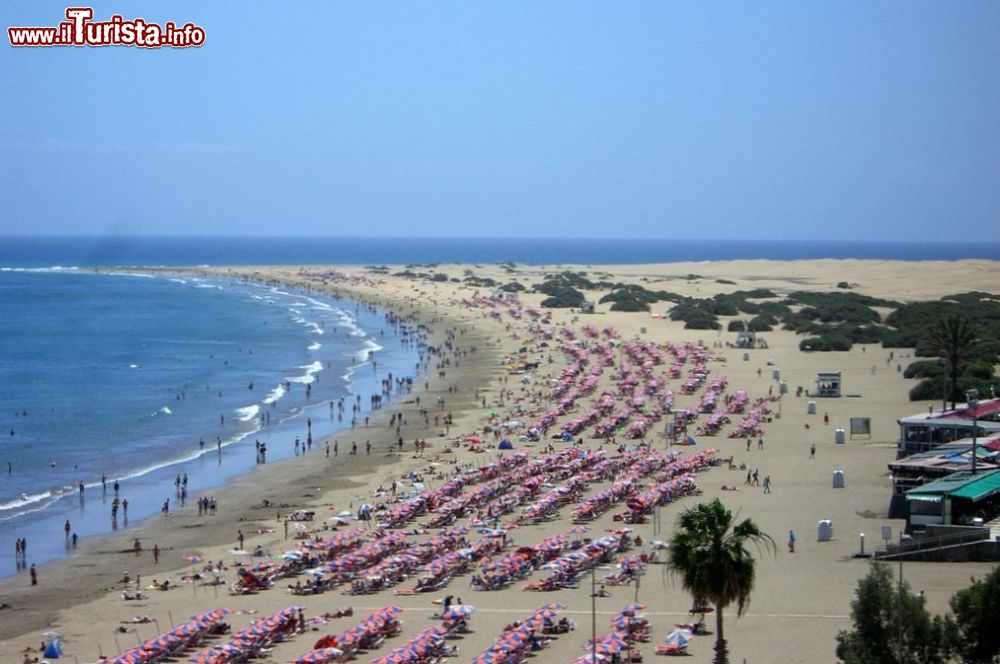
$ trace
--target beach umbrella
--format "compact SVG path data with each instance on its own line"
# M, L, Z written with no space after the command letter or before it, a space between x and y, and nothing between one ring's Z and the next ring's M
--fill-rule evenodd
M676 630L669 633L664 640L664 644L671 650L681 650L687 647L687 646L692 634L689 630L685 630Z
M611 624L616 630L628 631L633 622L633 616L621 614L612 619Z
M410 660L395 652L394 652L381 656L374 660L373 659L371 664L407 664Z
M628 646L627 634L621 632L615 631L607 634L599 638L599 643L607 644L613 646L619 650L629 647Z
M216 621L224 617L234 613L234 609L224 608L218 608L200 613L192 617L192 620L197 621Z
M323 664L342 655L343 651L336 648L328 647L329 648L316 649L306 653L294 660L294 664Z
M203 628L204 623L195 623L192 620L192 623L184 624L179 626L167 634L180 638L185 639L195 634Z
M640 611L645 608L645 606L637 603L632 604L628 605L622 609L619 615L629 616L633 616Z
M610 655L619 652L627 646L620 646L616 643L611 643L604 641L599 641L594 648L597 654L602 655Z
M482 653L471 660L470 664L496 664L501 661L495 654L490 651Z
M441 618L445 620L454 620L467 617L475 612L475 607L468 605L454 605L441 615Z

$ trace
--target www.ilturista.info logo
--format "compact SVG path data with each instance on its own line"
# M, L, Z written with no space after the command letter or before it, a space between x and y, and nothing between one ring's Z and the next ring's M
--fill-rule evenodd
M133 46L147 48L176 48L199 47L204 44L206 36L204 29L189 22L179 27L173 22L167 22L163 25L148 22L142 18L127 20L120 15L112 15L108 21L93 21L94 9L87 7L72 7L65 10L66 21L61 21L56 27L8 27L8 34L11 46L18 47L91 46Z

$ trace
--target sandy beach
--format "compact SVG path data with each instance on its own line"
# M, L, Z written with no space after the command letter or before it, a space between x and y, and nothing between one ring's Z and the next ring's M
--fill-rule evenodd
M298 508L316 511L314 529L336 514L374 500L373 492L414 472L424 474L431 489L445 481L434 477L465 464L480 465L498 458L490 436L479 452L460 441L499 421L530 421L554 405L548 385L570 364L555 342L545 347L529 328L532 319L479 303L494 291L460 283L467 272L502 283L515 279L530 289L547 274L573 269L695 297L766 287L781 295L797 290L828 291L847 280L854 292L904 301L927 300L974 289L996 293L997 264L991 261L917 262L839 260L753 261L614 266L515 266L446 264L433 267L453 281L414 280L371 272L359 267L214 268L208 273L228 278L272 281L358 300L391 311L426 330L428 345L447 348L448 365L430 371L361 430L338 435L339 455L328 458L320 452L262 467L215 493L224 507L215 517L199 517L193 503L168 518L153 518L113 536L86 540L71 557L39 568L39 586L31 587L24 573L0 581L0 662L19 662L28 646L36 657L43 630L60 632L69 661L96 662L100 655L113 655L199 612L220 606L239 610L227 619L236 631L265 613L300 605L308 618L352 607L355 617L391 603L402 606L403 632L357 660L367 663L435 622L432 600L451 593L477 608L468 633L450 643L460 648L455 662L466 662L492 644L503 628L549 602L561 602L577 630L556 637L536 661L568 662L584 653L591 631L590 583L552 592L524 592L521 581L491 593L471 589L468 573L454 578L446 589L424 594L397 595L392 588L368 595L347 596L338 589L314 596L291 596L286 579L255 595L230 596L225 587L180 582L195 567L182 557L191 554L226 564L225 581L235 581L233 549L242 530L246 551L259 547L273 558L294 547L278 517ZM763 423L763 448L725 437L733 425L680 450L687 456L713 447L737 469L719 465L696 475L701 495L685 497L659 508L659 520L633 526L646 544L631 553L648 553L650 540L667 540L680 510L718 496L729 509L753 520L777 542L777 554L760 554L753 602L743 618L728 610L726 632L733 662L834 662L835 633L850 626L850 600L869 563L853 558L864 532L868 548L877 548L882 525L898 533L903 522L886 518L891 488L886 464L896 456L897 418L941 405L907 400L912 384L896 368L911 361L909 348L894 355L877 345L855 345L850 352L804 353L794 332L762 332L768 348L747 351L726 346L736 335L724 330L685 330L682 323L648 313L613 312L600 303L593 314L551 309L551 329L567 326L581 336L583 325L616 330L620 341L640 339L654 344L700 342L711 351L709 380L725 374L729 391L746 390L751 400L777 395L776 369L791 392L772 402L770 421ZM644 658L653 658L656 644L678 623L688 622L691 600L658 564L650 564L639 585L607 586L610 596L597 599L597 634L609 632L609 620L625 605L638 600L652 625L652 640L637 647ZM951 594L990 568L983 564L906 563L902 572L913 588L925 591L929 610L944 613ZM263 662L289 662L310 649L318 637L354 626L351 617L333 619L275 647ZM795 396L797 387L811 388L817 371L843 371L844 398L819 400L816 414L807 414L807 396ZM513 544L529 546L572 527L569 505L552 520L512 531ZM170 591L148 591L148 600L122 601L124 570L144 580L171 578L178 586ZM834 444L834 430L849 427L850 417L871 417L872 436ZM696 637L689 648L691 662L711 661L713 637ZM526 383L508 373L526 346L525 358L540 363ZM607 370L592 393L562 418L576 418L613 380ZM623 525L612 520L613 508L589 524L590 538ZM743 483L752 468L772 479L771 494ZM833 522L834 541L816 542L817 523L826 518ZM655 452L668 449L661 424L645 437ZM371 440L372 454L348 455L346 440ZM551 441L514 441L514 447L538 456ZM519 307L538 309L544 295L522 292ZM696 405L701 391L677 396L676 409ZM785 551L788 530L799 536L795 554ZM847 488L832 488L833 471L843 470ZM582 496L592 496L610 483L588 484ZM402 417L400 451L391 417ZM427 451L417 459L413 441L426 439ZM602 442L582 433L585 448L597 449ZM136 557L130 544L138 536L146 549ZM127 623L136 615L148 615L157 622ZM162 551L156 564L150 552L154 544ZM598 579L614 571L610 566L597 570ZM659 303L652 311L661 315L669 303ZM434 422L450 412L454 423ZM526 579L534 582L544 576L540 569ZM427 524L423 516L405 529Z

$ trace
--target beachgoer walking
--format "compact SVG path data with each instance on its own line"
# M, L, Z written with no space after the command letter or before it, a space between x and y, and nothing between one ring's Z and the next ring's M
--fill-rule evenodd
M759 469L755 468L752 474L752 481L751 486L759 486Z
M810 446L810 458L815 458L816 447L814 443Z
M36 567L33 562L30 568L30 578L32 586L38 585L37 572Z
M771 493L771 483L770 476L766 475L764 479L763 486L763 493L767 494Z
M140 556L142 552L142 546L140 541L137 537L134 541L133 547L135 556Z
M788 549L789 553L795 553L795 548L796 536L793 530L789 530L788 543Z
M747 485L751 485L751 480L752 474L750 470L748 468L745 484Z
M159 556L160 554L160 550L158 546L158 544L154 544L153 550L152 550L154 562L154 564L158 563Z
M762 450L764 447L764 440L762 436L758 436L757 446L758 450Z
M748 437L746 441L746 450L748 453L751 449L751 438Z
M239 549L242 550L244 546L244 535L241 530L238 530L238 537Z
M369 440L366 440L365 447L366 445L366 455L370 455L371 450L372 446Z
M65 535L67 540L69 539L71 531L71 525L69 520L66 520L64 526Z

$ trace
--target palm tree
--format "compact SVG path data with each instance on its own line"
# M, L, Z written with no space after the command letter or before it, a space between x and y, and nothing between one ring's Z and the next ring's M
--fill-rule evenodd
M939 319L934 327L929 331L929 340L931 344L949 364L951 389L950 394L952 410L956 408L957 394L957 380L961 366L970 356L979 342L975 328L969 320L958 315L951 315L946 318Z
M728 651L723 628L723 609L735 601L739 616L749 605L755 581L755 561L746 546L749 542L775 552L774 540L749 519L735 524L733 515L717 498L708 503L701 503L683 512L678 518L677 529L671 538L667 568L670 573L679 578L684 589L691 593L696 604L707 601L715 605L716 627L715 664L728 664Z

